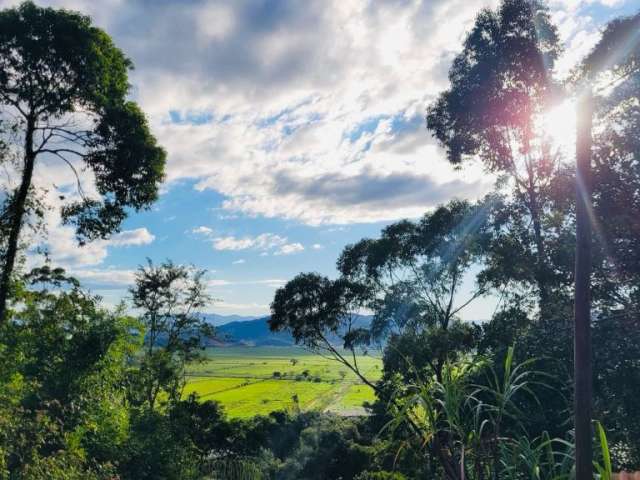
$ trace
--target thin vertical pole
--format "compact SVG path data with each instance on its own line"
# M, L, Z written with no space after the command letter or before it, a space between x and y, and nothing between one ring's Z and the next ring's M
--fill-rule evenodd
M575 446L576 480L593 480L593 472L592 431L591 427L592 413L592 359L590 303L591 251L592 239L590 215L591 207L591 162L593 102L591 89L579 99L577 111L576 156L576 255L575 262L574 347L574 388Z

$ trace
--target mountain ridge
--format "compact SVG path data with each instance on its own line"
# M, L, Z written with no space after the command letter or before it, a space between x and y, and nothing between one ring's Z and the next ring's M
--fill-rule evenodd
M293 337L287 332L272 332L269 328L268 321L270 317L269 315L247 320L235 320L219 325L215 325L217 334L214 341L216 345L221 346L291 346L295 344ZM358 315L356 322L357 326L369 325L372 316L366 315ZM330 340L339 344L340 340L337 335L331 335ZM206 320L209 314L205 315Z

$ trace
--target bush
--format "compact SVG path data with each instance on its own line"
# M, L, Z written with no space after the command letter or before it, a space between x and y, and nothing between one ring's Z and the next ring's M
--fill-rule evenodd
M406 477L400 473L396 472L389 472L385 471L373 472L366 471L357 475L353 480L406 480Z

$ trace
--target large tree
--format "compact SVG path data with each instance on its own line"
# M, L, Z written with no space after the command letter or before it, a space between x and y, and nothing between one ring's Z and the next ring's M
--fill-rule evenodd
M391 363L397 363L396 371L408 372L407 360L417 369L428 368L428 375L435 375L439 380L444 362L473 345L473 328L467 323L461 321L461 312L475 300L487 292L487 286L482 282L463 288L472 267L483 263L488 243L487 220L494 199L489 197L486 201L475 205L462 201L453 201L426 214L418 222L402 221L387 226L379 239L366 239L346 247L338 261L338 268L345 279L363 285L367 301L365 306L374 313L370 331L372 340L389 340L385 355L385 369L391 369Z
M539 306L542 311L549 304L551 294L549 284L554 275L545 235L544 212L550 209L550 193L555 172L558 168L559 152L553 148L542 128L541 119L544 112L554 101L557 90L552 78L553 65L560 51L557 32L544 5L539 0L503 0L498 10L484 9L477 17L474 26L465 39L463 50L454 60L449 73L450 86L428 107L427 128L444 147L451 164L459 165L466 159L479 158L490 171L506 176L514 187L512 199L520 214L529 220L515 227L526 227L519 232L518 242L533 260L532 264L522 265L532 273L520 276L535 286L539 296Z
M4 318L11 280L28 203L32 191L34 170L39 160L58 161L69 167L78 178L78 192L74 199L63 206L61 213L64 222L75 226L79 243L107 236L118 229L129 207L136 210L148 207L157 197L158 185L163 176L165 153L150 132L145 116L135 102L127 100L129 90L128 73L133 64L114 44L106 33L93 25L88 17L69 11L38 7L29 1L0 12L0 118L2 122L2 141L18 158L18 187L9 193L7 237L0 281L0 320ZM80 183L79 168L86 168L93 174L96 194L90 197Z
M615 19L607 25L599 42L581 64L577 81L578 88L586 83L591 84L595 93L593 169L593 185L595 216L595 243L594 298L597 307L615 310L640 311L640 142L638 138L640 125L640 13L633 16Z
M446 360L458 350L468 348L472 332L460 319L460 312L476 299L487 292L485 285L477 284L467 291L462 286L472 266L482 262L488 240L486 225L491 199L477 205L457 200L439 207L416 222L405 220L389 225L377 239L364 239L345 248L337 263L341 276L334 281L313 272L300 274L277 291L271 307L272 313L269 323L272 330L289 330L297 342L314 350L327 352L370 384L358 367L356 350L376 343L383 344L390 339L401 344L401 337L420 336L420 352L402 352L424 358L420 366L430 368L429 374L439 375ZM357 313L369 310L375 314L370 325L364 325ZM345 355L338 347L338 339L349 355Z

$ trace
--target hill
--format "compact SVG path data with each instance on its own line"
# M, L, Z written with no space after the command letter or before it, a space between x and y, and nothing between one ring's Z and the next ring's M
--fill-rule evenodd
M217 327L217 339L225 344L240 345L263 346L289 346L295 344L290 334L283 332L279 332L275 333L270 331L268 324L269 317L258 318L258 319L239 321L233 321Z
M213 313L205 313L207 314L202 314L202 318L215 327L234 322L241 322L246 321L253 320L259 317L259 315L249 315L251 316L233 314L225 315Z
M215 341L218 345L236 345L259 346L289 346L294 345L294 341L291 335L285 332L271 332L267 323L270 317L265 317L249 320L233 321L217 326L216 330L218 334ZM371 321L371 316L365 315L359 315L355 323L358 326L368 326ZM340 343L339 337L333 335L328 336L332 342Z

